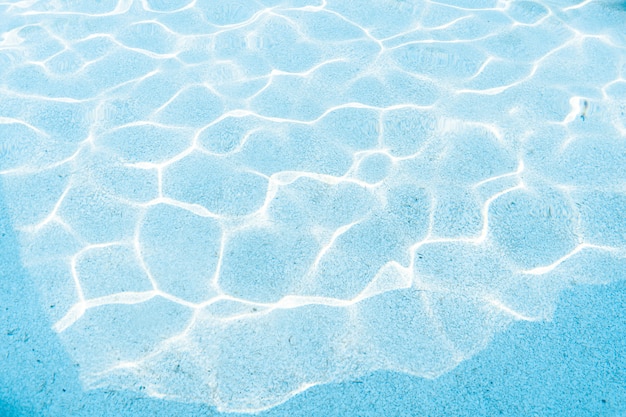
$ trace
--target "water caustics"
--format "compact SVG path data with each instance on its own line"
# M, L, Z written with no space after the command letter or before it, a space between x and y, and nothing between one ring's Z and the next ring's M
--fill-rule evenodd
M22 259L41 292L40 297L86 386L137 390L151 396L212 404L223 410L256 411L271 407L314 385L351 379L376 370L393 370L430 378L443 374L485 347L493 335L518 320L548 320L564 287L622 280L626 269L626 47L624 6L608 1L377 0L369 2L286 0L25 1L0 3L0 177L20 240Z

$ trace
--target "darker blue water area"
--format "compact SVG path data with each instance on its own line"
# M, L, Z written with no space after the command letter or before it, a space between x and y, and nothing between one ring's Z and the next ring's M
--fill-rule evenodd
M449 373L435 380L427 380L389 372L379 372L352 382L315 387L280 406L260 414L265 417L294 416L488 416L499 415L510 416L531 415L554 416L612 416L626 413L626 319L626 280L612 285L581 287L563 293L554 321L549 323L517 323L508 331L498 335L486 350ZM19 260L15 231L10 228L3 199L0 192L0 357L2 368L0 375L0 417L137 416L224 416L208 406L163 401L149 398L138 398L135 393L99 390L84 392L78 380L78 370L52 331L33 287Z
M317 387L306 392L295 400L262 415L275 417L291 415L374 416L592 416L618 416L626 412L626 282L612 285L585 287L563 293L554 321L549 323L517 323L510 331L499 334L485 351L460 365L457 369L435 380L413 378L404 374L379 373L355 382L337 385L331 395L328 387Z
M2 314L0 318L0 357L2 361L2 372L0 372L0 409L3 416L30 416L45 415L45 407L56 407L58 403L63 401L64 393L76 387L77 374L72 369L70 360L48 325L48 320L41 308L37 294L20 263L16 235L10 227L2 191L0 194L0 303Z
M195 415L199 416L214 415L215 411L203 406L165 402L148 398L138 398L134 393L99 390L85 392L80 385L77 366L73 363L53 331L37 296L37 292L20 263L15 232L10 227L3 194L0 189L0 304L1 308L0 323L0 417L56 417L87 416L91 417Z
M3 194L0 189L0 303L2 314L0 318L0 357L2 361L2 372L0 372L0 416L52 416L75 415L68 412L75 406L79 406L81 389L78 380L78 374L69 357L51 329L36 290L20 263L16 236L9 223Z

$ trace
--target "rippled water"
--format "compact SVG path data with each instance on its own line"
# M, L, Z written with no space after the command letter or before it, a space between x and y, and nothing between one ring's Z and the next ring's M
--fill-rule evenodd
M613 1L372 1L143 1L66 1L0 2L0 178L19 240L22 261L39 288L41 301L87 388L130 389L155 397L216 405L220 410L255 411L274 406L315 385L350 380L377 370L391 370L429 378L446 373L487 346L493 336L516 321L550 320L561 291L572 286L623 281L626 257L626 5Z

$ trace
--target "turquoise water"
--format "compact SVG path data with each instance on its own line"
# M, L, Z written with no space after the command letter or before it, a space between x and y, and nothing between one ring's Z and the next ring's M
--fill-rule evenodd
M324 1L146 1L0 2L0 182L2 186L2 352L8 371L0 378L0 409L9 415L216 415L222 412L261 412L270 415L603 415L626 413L624 318L626 241L626 4L614 1Z

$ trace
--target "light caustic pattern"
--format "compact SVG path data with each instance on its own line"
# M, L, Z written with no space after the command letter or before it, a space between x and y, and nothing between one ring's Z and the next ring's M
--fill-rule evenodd
M253 411L271 407L313 385L350 379L380 369L436 378L483 348L494 334L517 320L549 320L561 289L575 284L604 283L624 278L626 247L626 50L624 6L613 1L551 2L468 0L362 2L285 0L67 2L0 2L0 175L20 242L23 261L41 290L41 300L88 387L132 389L154 396L204 402L225 410Z

